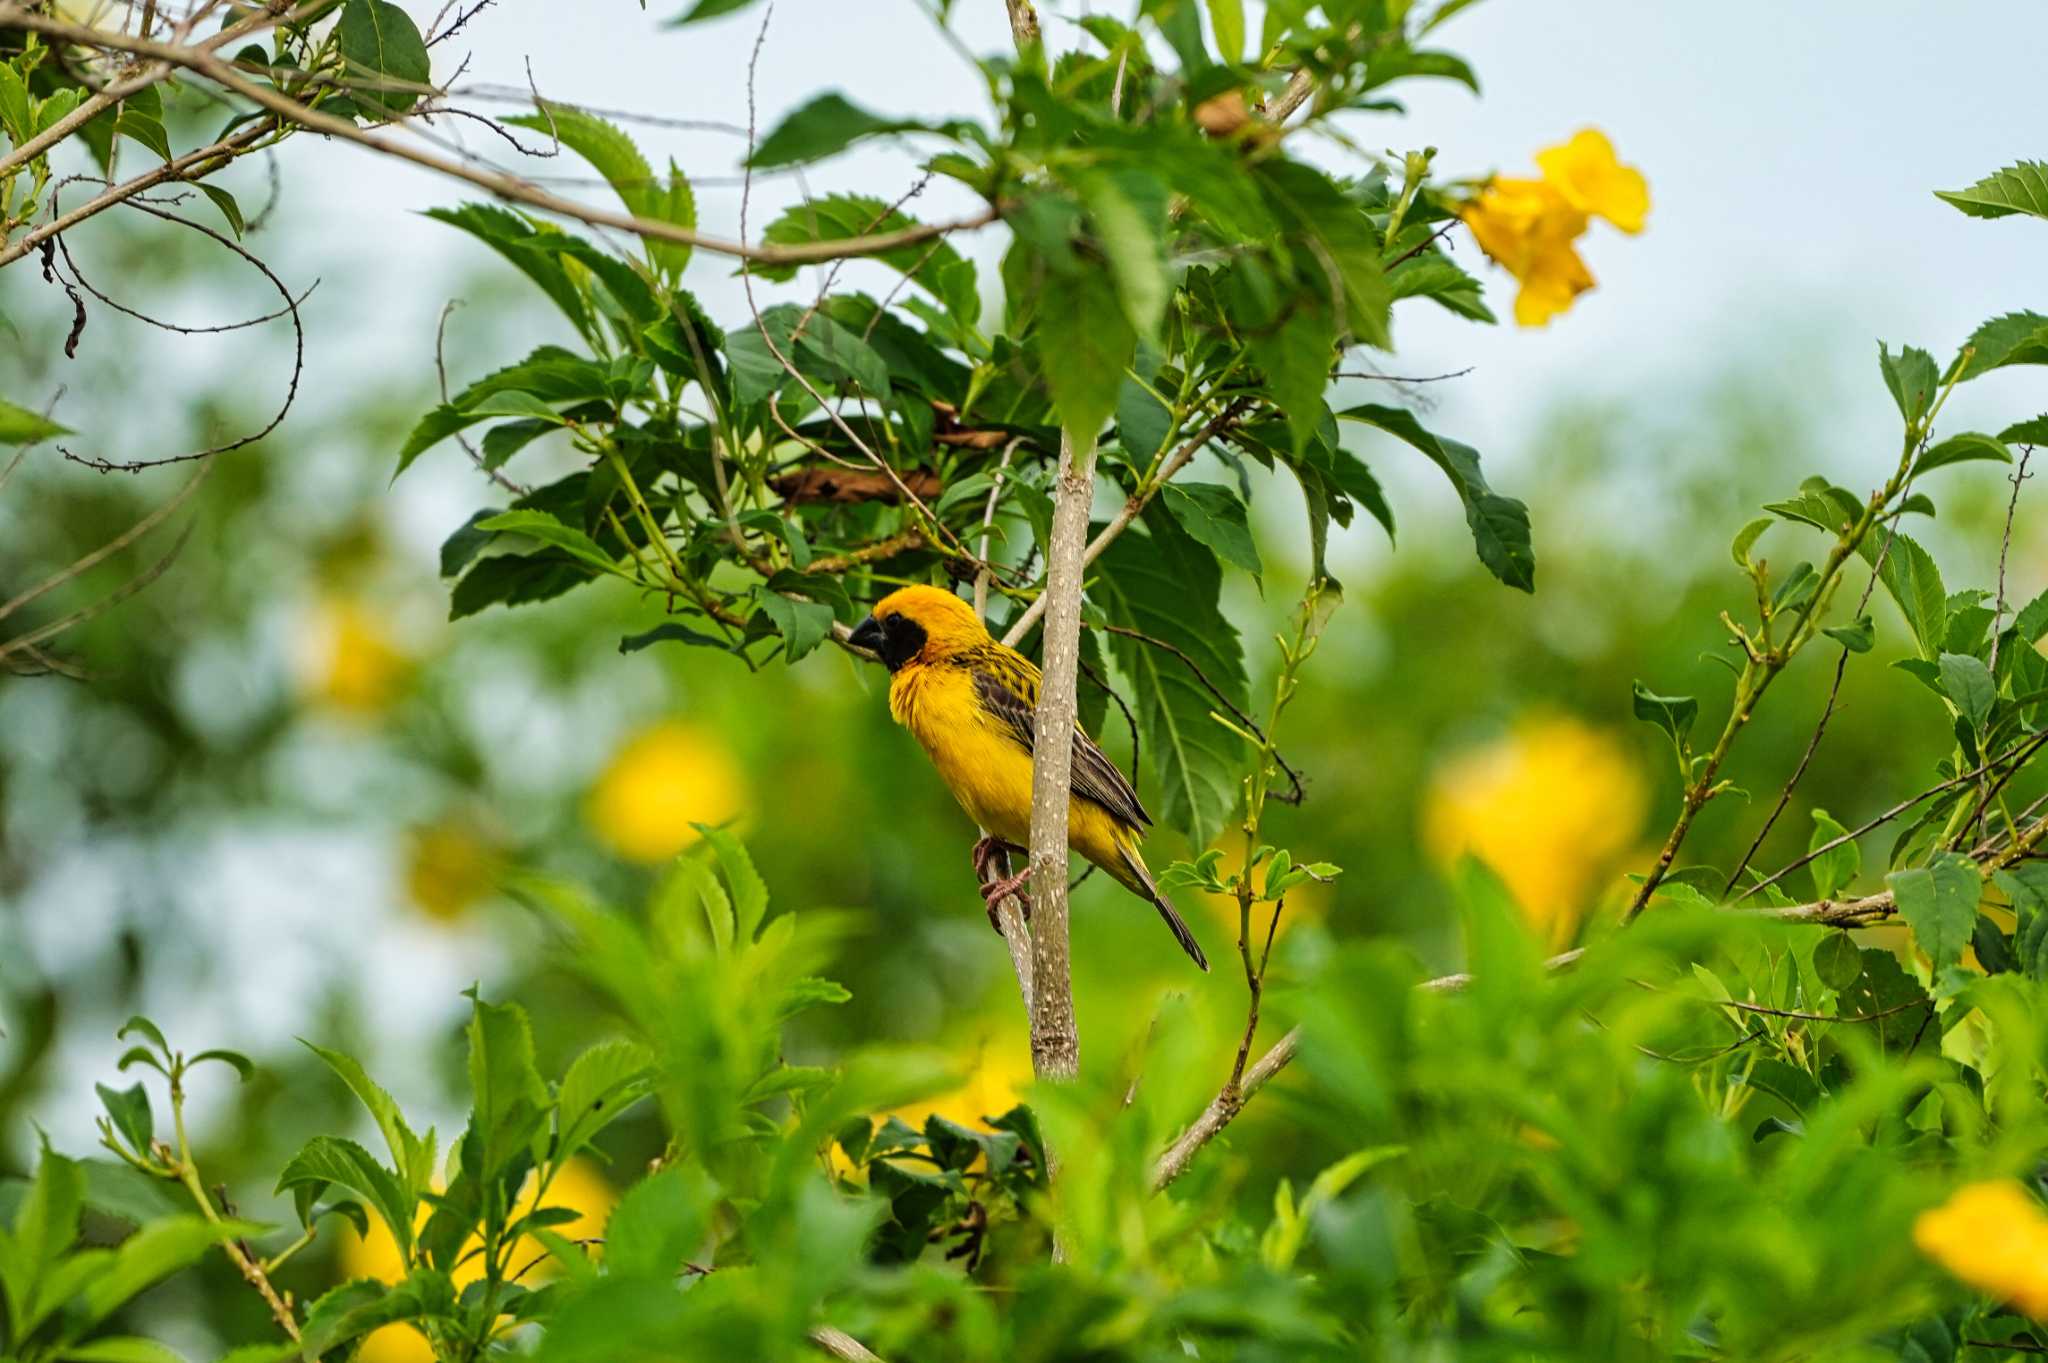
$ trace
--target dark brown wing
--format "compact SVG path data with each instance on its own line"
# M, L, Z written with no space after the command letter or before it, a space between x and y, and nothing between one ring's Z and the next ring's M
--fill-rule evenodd
M1039 690L1039 669L1010 649L980 651L964 660L970 668L977 696L984 710L1006 727L1027 752L1035 750L1035 713ZM1074 795L1092 801L1123 822L1141 828L1152 822L1130 782L1098 747L1077 725L1074 732L1070 786Z

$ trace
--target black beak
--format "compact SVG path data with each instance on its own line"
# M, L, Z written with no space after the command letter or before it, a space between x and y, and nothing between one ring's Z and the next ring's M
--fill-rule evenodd
M873 615L868 615L853 631L848 641L854 647L866 650L880 658L884 638L882 627Z

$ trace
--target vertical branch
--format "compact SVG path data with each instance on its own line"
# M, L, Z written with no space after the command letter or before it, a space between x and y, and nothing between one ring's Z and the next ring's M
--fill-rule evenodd
M1068 1080L1078 1073L1079 1045L1070 978L1067 860L1072 741L1076 718L1083 557L1092 502L1095 443L1092 432L1078 440L1063 431L1047 560L1041 692L1033 723L1040 740L1035 744L1029 850L1033 917L1031 1039L1035 1074L1042 1080Z
M1032 0L1005 0L1014 41L1020 52L1040 41L1039 20Z

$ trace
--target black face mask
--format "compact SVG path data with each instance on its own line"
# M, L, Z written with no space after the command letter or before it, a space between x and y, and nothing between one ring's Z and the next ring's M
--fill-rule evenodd
M848 642L876 653L891 673L897 671L921 651L927 639L927 632L919 623L901 614L894 614L881 621L870 615L853 631Z

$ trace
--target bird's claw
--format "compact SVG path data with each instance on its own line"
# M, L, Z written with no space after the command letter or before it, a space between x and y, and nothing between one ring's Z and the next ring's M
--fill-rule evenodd
M978 880L985 879L989 866L995 858L1004 848L1005 844L993 835L984 835L974 844L971 854L973 870Z
M1028 863L1025 868L1014 874L985 883L981 889L991 926L1001 933L1002 929L997 910L1004 899L1015 896L1019 899L1022 915L1028 924L1031 914L1031 902L1028 895L1022 893L1030 878L1031 872Z

